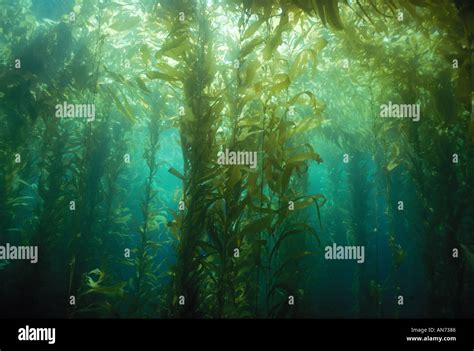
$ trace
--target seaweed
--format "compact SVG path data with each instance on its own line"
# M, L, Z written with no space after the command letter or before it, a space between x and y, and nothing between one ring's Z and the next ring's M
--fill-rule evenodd
M14 5L1 0L0 42L0 244L38 245L41 257L37 265L1 260L1 308L7 316L53 317L172 318L280 318L354 316L361 318L464 317L472 315L473 192L472 41L472 7L468 1L432 1L232 0L160 0L151 2L109 1L98 2L56 1L57 6L21 1ZM366 256L359 264L348 258L338 262L325 258L324 249L333 245L364 247ZM380 110L399 104L420 107L416 118L389 118ZM70 114L57 114L57 106L80 105ZM91 104L95 116L71 116ZM243 156L221 162L220 153Z

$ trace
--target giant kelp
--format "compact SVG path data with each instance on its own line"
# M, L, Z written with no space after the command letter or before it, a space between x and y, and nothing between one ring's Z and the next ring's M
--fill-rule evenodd
M473 124L471 116L472 64L472 6L466 1L334 1L324 0L236 1L59 1L54 13L27 0L18 2L22 15L12 17L13 4L2 1L0 96L0 180L0 242L39 245L42 254L38 264L21 269L14 261L0 265L4 277L1 294L6 314L39 316L188 317L222 318L319 316L318 309L325 309L324 281L337 274L351 293L340 297L351 301L352 311L333 311L334 315L373 317L469 315L474 310L469 298L472 287L472 157ZM336 243L366 247L367 264L346 267L344 272L324 259L324 246ZM380 118L379 107L388 102L421 104L421 120ZM95 105L96 117L91 121L55 117L55 106L64 102ZM219 164L217 154L225 150L256 152L257 166ZM401 295L427 300L418 309L397 304ZM30 291L25 302L10 292L20 289ZM417 279L407 277L408 265L413 265Z

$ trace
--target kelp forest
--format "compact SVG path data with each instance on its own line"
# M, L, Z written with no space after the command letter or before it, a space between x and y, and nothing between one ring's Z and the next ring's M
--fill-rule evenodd
M474 316L474 156L473 71L474 5L466 0L7 0L0 0L0 318L232 318L465 318Z

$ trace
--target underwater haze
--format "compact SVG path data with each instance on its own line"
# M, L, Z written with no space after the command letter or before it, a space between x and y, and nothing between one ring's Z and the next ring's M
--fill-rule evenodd
M474 5L468 0L51 0L0 0L0 318L474 318L474 182L473 45Z

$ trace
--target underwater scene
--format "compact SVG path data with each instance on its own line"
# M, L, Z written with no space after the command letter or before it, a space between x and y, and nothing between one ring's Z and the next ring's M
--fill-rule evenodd
M474 102L473 73L474 5L466 0L0 0L0 318L83 318L332 319L474 318Z

